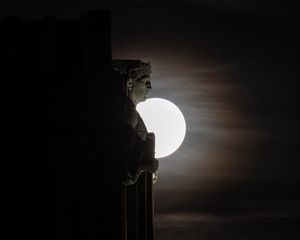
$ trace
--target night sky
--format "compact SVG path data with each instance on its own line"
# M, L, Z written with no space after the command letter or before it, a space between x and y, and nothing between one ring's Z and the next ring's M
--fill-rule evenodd
M111 9L112 23L112 48L113 58L138 59L152 62L152 91L149 96L165 98L175 103L183 112L187 125L187 133L182 146L172 155L160 160L159 179L155 186L155 228L157 240L194 240L235 239L239 240L258 239L294 239L300 236L300 203L299 124L299 49L299 11L287 1L239 1L195 0L162 2L157 0L148 1L117 1L110 3L65 1L33 4L23 2L19 4L10 3L0 8L0 15L15 14L32 17L52 14L68 18L77 17L89 10Z

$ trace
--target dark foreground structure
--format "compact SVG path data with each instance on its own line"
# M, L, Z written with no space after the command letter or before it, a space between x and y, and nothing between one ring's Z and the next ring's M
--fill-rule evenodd
M124 156L124 136L123 125L126 113L126 101L124 101L124 83L118 72L114 71L111 64L110 17L109 11L89 13L75 20L59 20L51 16L47 16L37 21L23 20L15 16L6 17L1 20L1 79L4 99L5 139L5 153L7 166L5 168L3 194L5 203L1 206L7 217L5 226L11 239L17 239L15 235L20 235L24 238L45 240L46 239L113 239L144 240L153 239L152 184L151 177L145 172L134 186L124 186L120 180L120 166Z

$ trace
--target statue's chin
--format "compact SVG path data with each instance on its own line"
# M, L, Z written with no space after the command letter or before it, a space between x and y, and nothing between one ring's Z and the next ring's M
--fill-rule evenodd
M146 101L146 97L145 95L142 99L141 98L139 102L143 102Z
M137 99L137 103L143 102L146 101L147 97L147 95L142 96L144 97L141 96L141 97Z

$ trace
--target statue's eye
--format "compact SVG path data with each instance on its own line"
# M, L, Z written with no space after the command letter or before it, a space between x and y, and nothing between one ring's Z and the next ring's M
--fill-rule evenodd
M150 82L150 78L149 77L145 77L141 80L145 83Z

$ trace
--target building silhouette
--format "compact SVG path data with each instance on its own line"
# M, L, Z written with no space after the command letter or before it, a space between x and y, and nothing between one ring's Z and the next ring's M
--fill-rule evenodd
M5 139L6 166L4 175L5 185L3 192L5 203L1 209L7 214L8 231L11 237L17 234L30 239L101 239L144 240L153 239L152 176L145 172L134 186L124 186L120 181L120 163L124 157L123 124L126 106L124 91L124 79L112 66L110 30L110 11L88 12L76 20L61 20L51 16L46 16L38 20L25 20L17 16L8 16L1 19L1 71L4 94L4 99Z

